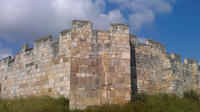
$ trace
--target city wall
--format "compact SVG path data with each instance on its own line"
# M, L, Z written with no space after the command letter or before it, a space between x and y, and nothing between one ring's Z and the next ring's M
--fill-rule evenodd
M165 49L165 46L158 42L148 39L147 38L146 43L140 43L135 35L130 34L128 26L123 24L111 24L109 31L94 30L91 22L87 21L74 20L70 29L60 32L60 36L59 40L55 41L49 36L35 40L33 48L29 48L27 43L21 46L21 50L14 58L8 57L5 58L0 61L0 95L4 98L14 98L30 96L37 96L48 95L54 97L64 96L70 99L70 109L83 109L90 105L113 104L124 104L131 100L132 93L147 93L151 94L156 93L174 93L180 96L182 96L184 92L192 90L199 93L200 87L200 74L198 64L195 59L187 59L186 57L182 63L181 58L177 53L168 54Z

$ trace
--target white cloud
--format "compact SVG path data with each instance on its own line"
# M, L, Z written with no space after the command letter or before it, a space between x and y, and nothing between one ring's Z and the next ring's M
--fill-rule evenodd
M106 0L0 0L0 38L3 38L7 40L33 40L36 38L50 34L58 36L59 32L60 31L70 27L72 19L81 19L93 21L94 25L96 29L108 29L111 22L130 23L133 28L138 31L145 25L149 25L153 24L154 20L155 20L156 14L168 13L172 11L171 2L176 0L108 0L112 3L120 4L119 6L112 10L107 11L106 6ZM126 14L126 17L121 13L125 11L131 12Z
M12 56L12 49L7 48L3 47L1 43L0 44L0 61L3 57L4 58L8 56Z
M129 9L132 13L131 12L129 16L128 14L129 23L130 21L131 25L135 30L136 31L140 31L141 28L145 25L152 25L154 22L156 14L160 14L169 13L172 11L172 7L171 3L176 1L174 0L109 0L110 2L120 4L121 8L121 10L125 10Z
M145 10L152 10L154 12L161 12L159 13L167 12L171 12L172 8L171 4L173 0L108 0L111 2L120 4L121 7L122 5L122 9L123 7L125 11L128 8L135 12ZM124 8L125 7L127 8Z
M112 11L111 11L107 14L103 14L105 13L100 14L95 18L93 22L94 22L94 26L98 29L102 29L106 28L104 29L109 29L109 24L112 23L118 23L116 22L121 23L123 23L125 20L123 16L120 12L120 10L114 10Z
M140 30L143 25L152 24L154 21L155 17L154 13L150 10L144 10L146 11L142 11L132 14L129 16L130 22L133 26L136 31Z
M93 21L96 28L101 29L107 28L106 25L109 25L110 22L123 22L124 20L123 16L122 15L119 10L112 10L107 13L109 14L103 13L105 7L105 3L104 0L94 0L96 1L90 0L0 0L0 38L5 38L8 40L19 40L23 39L32 40L41 36L47 35L50 34L55 34L53 35L59 34L59 31L63 30L70 26L73 19L80 19L89 20Z

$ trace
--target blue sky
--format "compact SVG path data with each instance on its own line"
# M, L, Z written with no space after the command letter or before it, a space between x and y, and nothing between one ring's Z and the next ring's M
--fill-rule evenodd
M200 37L200 12L199 14L200 8L200 1L198 0L179 0L173 7L173 12L166 16L158 17L153 26L154 30L158 33L150 34L146 34L144 35L145 37L149 35L154 39L159 41L166 45L168 53L169 52L175 52L181 55L183 59L184 57L193 58L194 58L200 61L200 54L199 50L200 46L199 47ZM142 31L141 34L142 36Z
M109 29L109 23L114 22L128 24L130 25L132 33L137 35L141 40L144 38L149 38L158 41L162 43L166 46L168 52L175 52L181 55L182 57L195 58L200 62L200 52L198 52L199 48L200 36L200 12L200 1L198 0L0 0L0 58L4 57L8 55L14 55L21 50L19 49L23 43L26 42L33 44L33 40L50 34L54 36L55 39L58 39L59 31L69 28L71 24L71 20L76 19L80 19L89 20L93 22L95 29Z

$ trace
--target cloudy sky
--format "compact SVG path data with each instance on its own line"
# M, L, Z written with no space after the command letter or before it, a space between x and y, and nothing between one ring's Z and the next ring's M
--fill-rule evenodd
M21 44L25 42L33 43L33 40L50 34L54 36L55 39L58 39L59 33L62 30L69 28L73 19L78 19L89 20L93 22L95 29L109 29L109 24L112 22L128 24L131 28L131 33L135 34L143 40L145 38L150 38L161 42L165 44L169 52L176 52L186 57L192 58L192 57L196 58L200 60L200 52L198 52L200 37L200 21L199 23L200 17L199 13L200 7L200 0L0 0L0 58L4 57L8 55L15 55L20 49Z

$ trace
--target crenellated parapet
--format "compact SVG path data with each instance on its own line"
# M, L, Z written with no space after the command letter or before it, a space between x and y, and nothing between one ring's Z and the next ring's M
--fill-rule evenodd
M181 62L181 56L179 54L173 53L172 52L171 57L172 59L177 62Z
M59 48L63 49L67 49L59 46L60 41L59 40L55 41L54 42L52 36L47 36L38 39L34 41L33 49L29 47L28 43L23 44L19 53L15 56L13 58L10 56L6 58L2 59L0 66L0 73L1 77L0 79L3 79L1 83L3 86L1 92L1 97L8 98L20 97L24 97L32 95L36 95L38 96L43 95L47 95L55 97L60 96L64 96L68 97L69 95L69 73L70 66L68 58L61 56L59 52ZM63 87L65 86L66 88Z
M29 50L30 49L28 43L26 43L22 45L21 48L21 52L25 52Z
M138 37L137 39L136 35L134 35L130 34L130 41L133 43L138 43Z
M78 20L73 20L72 23L72 29L77 29L81 28L86 27L86 26L91 28L91 30L93 26L92 22L88 21Z
M71 29L66 29L68 30L64 30L60 32L60 36L63 36L71 32Z
M1 69L5 69L4 68L6 69L12 61L12 57L11 56L7 56L9 57L6 57L2 59L1 60Z
M10 56L3 58L1 61L2 64L7 64L11 62L12 58L13 57Z
M184 58L184 64L194 65L198 65L198 61L196 59L192 59Z
M113 33L122 33L129 34L129 26L124 24L116 24L112 23L110 26L110 32Z
M44 45L47 44L51 43L53 39L51 35L41 38L38 39L34 41L34 49L40 48L39 47Z
M156 41L148 39L146 39L146 43L140 42L139 42L137 37L133 35L130 35L130 39L132 46L131 45L132 51L132 61L130 62L135 62L131 68L136 68L136 73L132 73L134 76L136 81L137 87L138 92L155 93L161 92L170 93L174 93L179 95L182 96L184 92L192 90L199 93L199 86L200 73L198 69L198 64L196 60L195 59L191 59L185 58L183 63L180 55L176 53L172 53L170 54L166 52L165 47L164 45Z
M163 52L165 52L166 49L164 45L158 42L153 40L147 39L146 41L146 45L151 47L154 48L155 48Z

